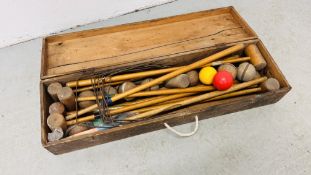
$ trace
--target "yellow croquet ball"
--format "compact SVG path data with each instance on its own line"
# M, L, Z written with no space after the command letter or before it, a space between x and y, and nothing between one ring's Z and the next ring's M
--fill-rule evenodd
M199 78L201 82L202 83L207 85L211 85L213 82L214 76L215 76L217 72L215 68L211 67L205 67L201 69L199 73Z

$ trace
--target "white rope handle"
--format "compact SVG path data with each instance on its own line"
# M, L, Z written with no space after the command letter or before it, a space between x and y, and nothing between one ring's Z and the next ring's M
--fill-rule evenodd
M193 131L189 133L181 133L177 131L170 126L166 123L164 123L165 127L177 135L181 137L188 137L194 135L197 131L199 126L198 121L198 117L196 114L195 119L195 127Z

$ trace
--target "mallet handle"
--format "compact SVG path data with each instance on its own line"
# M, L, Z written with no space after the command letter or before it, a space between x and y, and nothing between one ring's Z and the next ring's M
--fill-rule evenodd
M164 69L154 70L142 72L126 74L113 76L109 78L105 79L105 82L115 82L127 80L132 79L148 77L152 76L157 75L168 73L173 71L179 68L180 67L171 67L173 68L168 68ZM88 86L92 84L92 80L91 79L88 79L84 80L79 80L77 84L76 81L68 82L67 81L66 86L73 87L74 87L77 85L78 87L83 86ZM94 83L98 83L95 79L93 82Z
M264 82L267 78L268 77L263 77L250 81L235 85L227 90L223 91L215 91L201 95L194 97L190 99L179 102L174 103L161 108L156 109L143 113L127 118L127 120L137 120L143 118L150 117L160 113L166 111L180 107L195 103L200 102L204 100L211 99L211 98L226 94L242 89L246 88L250 86Z
M202 101L204 102L208 102L211 101L220 100L233 97L240 96L253 93L262 91L262 89L260 88L252 88L250 89L246 89L234 92L233 92L219 96L206 100ZM162 107L165 107L172 104L176 102L178 102L192 98L193 97L182 97L184 98L174 99L176 100L171 100L166 103L161 103L161 105L152 106L144 108L138 109L131 111L134 113L141 113L145 112Z
M194 94L196 93L184 93L180 94L177 94L171 95L158 99L152 100L142 103L135 104L133 105L127 106L112 110L109 110L109 114L112 115L113 115L129 111L136 109L141 108L152 105L156 104L170 100L179 98L189 96Z
M187 66L181 66L179 67L175 67L162 69L156 70L147 71L135 73L131 73L127 74L113 76L105 79L105 83L112 83L112 84L109 85L114 85L112 82L119 82L115 84L123 83L121 82L123 81L132 79L143 78L158 75L163 75L161 74L169 73L181 68L185 67ZM237 58L226 60L221 61L217 61L204 65L200 66L202 67L209 66L214 66L226 63L234 63L248 61L250 60L250 57L240 57L242 58ZM92 80L91 79L88 79L84 80L74 81L68 82L67 81L66 86L72 87L72 88L77 86L79 87L84 86L88 86L92 85ZM98 83L96 79L94 81L93 79L93 83ZM86 90L92 89L94 87L90 87ZM82 89L78 91L83 91L86 89L81 88Z
M193 63L187 66L185 66L167 74L153 80L147 83L136 87L132 89L121 94L118 94L112 97L110 101L114 102L129 96L130 95L143 90L150 87L155 85L160 84L165 81L183 73L187 72L200 67L225 56L243 49L246 46L243 44L239 44L234 46L233 46L203 59Z
M202 92L207 91L211 91L216 89L212 86L196 86L194 87L178 89L164 89L149 91L139 92L131 95L128 97L144 97L149 96L166 95L176 94L185 93ZM88 97L78 97L77 100L78 102L85 101L96 100L96 96L90 96ZM98 96L98 99L102 99L104 97L102 96Z
M68 126L73 125L79 123L90 121L97 119L95 118L97 117L93 114L85 117L79 118L77 120L75 119L67 121L66 123Z
M204 101L211 101L224 99L232 97L240 96L262 91L262 89L260 88L253 88L249 89L245 89L243 90L230 93L219 96L206 100ZM148 111L162 107L166 107L177 101L174 100L170 103L154 106L147 107L134 110L132 112L136 113L140 113ZM94 120L96 118L95 115L91 115L89 116L88 116L77 119L77 122L75 119L67 121L67 124L68 126L83 122L90 121ZM179 101L192 98L193 97L182 97L184 98L177 99L175 100Z
M243 49L246 46L243 44L238 44L236 45L231 47L217 53L198 61L191 64L190 65L179 68L176 70L160 77L149 82L145 84L138 86L137 87L123 93L122 94L118 94L111 98L112 103L113 102L117 102L116 101L124 98L129 96L130 95L143 90L147 88L151 87L155 85L160 84L165 81L178 75L189 71L200 67L216 60L223 57ZM77 113L78 116L84 114L93 110L97 108L97 104L92 105L87 108L78 111ZM66 118L67 120L70 119L74 118L77 114L67 115Z

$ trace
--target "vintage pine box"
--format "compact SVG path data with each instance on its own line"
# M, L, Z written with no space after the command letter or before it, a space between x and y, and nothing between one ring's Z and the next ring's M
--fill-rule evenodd
M43 147L55 154L60 154L144 133L163 129L165 121L173 126L195 121L193 115L199 115L199 120L274 103L281 99L291 88L284 76L263 44L256 34L237 12L233 7L217 9L135 23L78 32L47 37L43 39L40 92L41 104L41 139ZM231 98L219 101L196 104L167 113L159 115L154 118L91 134L79 136L74 138L65 138L61 140L52 142L47 141L48 128L46 122L48 115L48 106L53 102L46 91L47 84L56 81L65 83L70 80L75 80L79 77L86 77L92 73L145 64L151 64L155 63L170 66L185 65L216 52L238 43L256 43L266 60L268 72L280 82L281 88L276 91Z

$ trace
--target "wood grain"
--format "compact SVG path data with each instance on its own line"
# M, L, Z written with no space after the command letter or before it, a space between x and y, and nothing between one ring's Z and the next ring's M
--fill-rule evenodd
M106 67L136 62L136 63L161 57L166 57L173 54L183 53L189 51L215 46L221 44L243 41L255 38L253 34L245 30L244 26L233 16L231 8L224 8L217 11L205 11L174 17L159 19L155 21L148 21L141 25L132 25L128 31L120 26L112 28L104 28L100 30L96 30L84 31L79 33L57 37L46 38L46 51L45 64L46 70L42 72L47 76L62 75L78 71L82 69L87 69L97 67Z
M80 149L157 130L164 128L164 121L172 126L193 122L193 115L199 115L199 120L274 103L281 99L291 88L284 76L263 44L257 37L255 33L232 7L224 8L189 14L179 16L112 27L79 32L49 37L45 39L42 52L40 92L41 118L41 141L43 146L48 150L54 154L61 154ZM47 93L46 88L49 83L57 81L63 83L76 80L80 78L91 78L92 73L133 66L144 63L149 64L156 63L165 66L182 66L186 65L229 47L238 43L248 44L255 43L261 52L267 63L266 71L280 82L281 88L276 91L236 97L228 99L202 103L188 106L161 114L145 120L125 125L107 130L79 136L72 138L66 138L48 143L47 134L50 130L47 126L46 121L48 114L48 106L53 102ZM108 34L117 33L111 36L119 37L118 33L135 33L135 30L153 32L151 29L180 26L180 23L186 22L188 27L191 22L205 21L214 29L209 37L196 39L192 37L201 36L205 32L192 33L189 30L188 37L194 40L180 41L184 37L180 35L173 37L181 43L172 43L173 40L162 38L161 42L170 44L163 47L152 48L152 46L163 45L155 40L154 44L144 46L145 51L141 48L134 48L126 41L117 43L112 47L117 47L120 52L111 51L106 54L100 50L89 57L82 58L80 53L75 51L73 47L66 51L62 47L73 46L81 41L85 44L93 43L88 38L98 39L101 41L109 41ZM48 54L62 56L61 51L68 56L77 56L76 58L84 60L80 63L75 61L75 57L64 58L62 66L57 62L52 61ZM225 26L226 31L216 31L219 29L224 29ZM57 66L52 69L51 62ZM146 33L138 36L148 36ZM139 41L136 46L142 45ZM86 45L86 47L94 48L92 46ZM52 45L57 50L52 50ZM179 28L178 31L182 30L184 28ZM107 57L108 54L114 57ZM234 30L234 26L239 27ZM155 39L150 36L150 40ZM167 38L172 36L165 35ZM78 45L80 48L84 45ZM118 54L122 53L126 55Z

